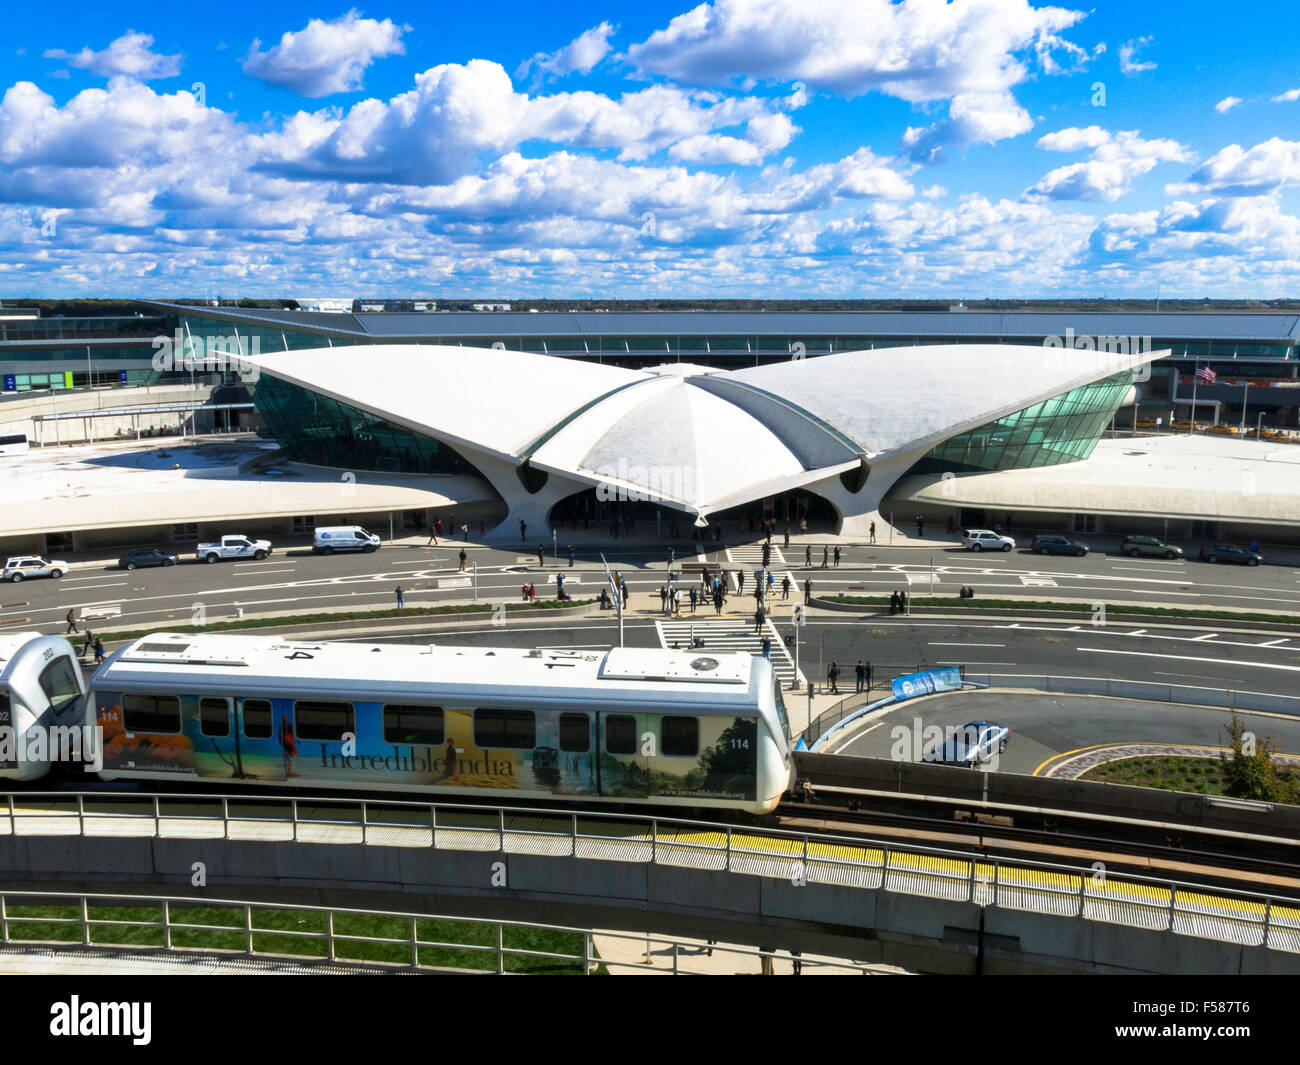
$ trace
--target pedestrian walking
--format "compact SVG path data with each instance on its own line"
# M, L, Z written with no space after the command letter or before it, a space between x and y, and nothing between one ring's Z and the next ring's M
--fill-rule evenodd
M869 539L872 544L876 543L876 524L873 519L869 526Z
M574 552L574 548L571 543L568 547L568 565L571 569L574 565L575 557Z
M870 692L873 682L873 669L871 664L869 661L865 663L865 687L867 692Z
M899 611L904 614L907 612L908 602L908 596L906 590L900 590L899 595Z
M812 596L812 582L810 578L807 578L804 583L804 592L805 602L811 601Z
M94 643L95 662L96 666L102 665L104 661L105 655L102 639L96 635Z
M770 660L771 656L771 641L770 636L764 635L761 644L762 654L765 659Z
M439 531L436 525L435 527L431 528L430 536L425 546L436 545L438 544L437 533ZM438 525L440 525L439 521Z
M526 541L526 522L523 518L519 520L521 542L522 541Z
M811 550L812 552L811 545L806 545L805 550L805 567L811 567L812 563Z
M762 633L763 625L765 618L765 614L762 606L760 604L754 613L755 627L755 633Z
M85 631L85 637L82 655L82 659L89 658L93 649L94 634L88 626Z
M530 602L535 602L536 598L536 592L535 583L530 582L528 589L528 597Z
M460 529L462 533L463 542L468 542L468 535L469 531L467 523L462 523ZM480 522L480 536L483 536L483 527L484 523Z
M836 545L833 553L834 566L838 568L841 558L841 549L839 545Z
M856 686L855 693L861 693L864 691L865 679L865 666L860 658L855 667L855 672Z
M828 668L827 677L831 693L838 694L837 682L840 671L840 669L836 661L833 660Z
M915 519L916 523L917 535L918 538L924 538L924 519L921 515L917 515Z
M404 591L400 585L395 588L395 594L396 604L398 609L404 609Z
M890 597L890 615L892 616L898 614L898 593L896 590L891 592Z
M668 594L666 586L662 585L659 591L659 595L661 600L661 613L667 613L667 596Z
M829 549L824 544L823 551L823 556L820 568L828 568L829 558Z
M74 611L71 607L67 612L65 618L67 623L67 627L65 631L65 635L69 633L75 633L79 631L76 624Z
M681 609L682 593L680 588L674 590L673 595L673 613L675 617L681 617Z
M789 575L788 574L783 577L782 584L782 599L784 600L789 598L790 584L791 584Z
M627 608L630 597L628 588L625 580L621 580L620 586L622 595L624 609Z
M694 585L692 585L689 591L689 601L691 612L693 615L696 610L698 599L698 592Z
M737 579L738 592L743 593L744 585L744 570L738 570L736 575Z
M771 549L770 542L763 544L762 551L762 568L766 569L769 567L771 559Z
M544 568L544 547L539 544L537 548L537 555L539 564L539 568Z
M790 528L788 524L784 527L783 544L783 548L788 549L790 545Z
M462 548L459 553L459 571L465 571L467 567L467 552Z
M720 615L723 603L723 598L720 590L715 590L713 597L713 600L715 608L715 615Z

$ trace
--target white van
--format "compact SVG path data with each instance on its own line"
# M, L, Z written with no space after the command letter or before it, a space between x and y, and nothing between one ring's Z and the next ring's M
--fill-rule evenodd
M313 553L331 554L335 551L357 550L369 553L377 549L381 542L380 538L361 527L355 526L320 527L315 529L313 548Z

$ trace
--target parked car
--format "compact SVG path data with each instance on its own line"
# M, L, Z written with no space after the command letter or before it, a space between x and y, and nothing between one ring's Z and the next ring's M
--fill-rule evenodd
M1175 421L1171 424L1171 428L1178 431L1186 431L1190 430L1199 431L1204 427L1198 422L1192 422L1185 419L1183 420Z
M1126 536L1120 545L1120 553L1135 557L1143 556L1162 557L1169 559L1174 559L1183 555L1183 549L1179 546L1167 543L1157 538L1149 536Z
M160 566L173 566L179 561L178 556L170 554L154 549L142 549L129 553L121 558L118 563L119 568L127 570Z
M1081 557L1086 556L1088 552L1087 546L1081 543L1073 541L1063 536L1051 535L1040 535L1033 538L1030 546L1032 551L1037 554L1052 555L1057 554Z
M1231 563L1255 566L1265 561L1264 556L1258 553L1233 544L1217 544L1211 547L1202 547L1199 552L1199 556L1202 560L1214 563Z
M1154 418L1143 418L1136 421L1136 428L1143 429L1156 429L1160 427L1160 423Z
M964 548L974 552L979 552L983 550L992 550L1011 551L1015 546L1015 540L991 530L973 529L963 530L962 543Z
M1009 730L1005 725L984 721L972 721L954 730L942 745L924 753L922 759L926 762L965 766L969 768L990 760L996 754L1006 751L1009 738Z
M28 578L39 577L62 578L69 570L68 562L59 560L48 560L40 556L17 556L8 558L0 576L3 580L16 583Z
M212 563L225 559L244 558L265 559L272 551L272 544L266 540L254 540L242 535L226 535L216 542L200 543L196 550L196 557L201 561Z
M1238 427L1225 424L1210 425L1205 431L1210 434L1223 435L1238 435Z

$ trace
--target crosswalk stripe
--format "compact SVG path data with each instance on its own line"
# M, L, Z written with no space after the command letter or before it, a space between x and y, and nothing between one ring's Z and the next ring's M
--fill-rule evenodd
M752 622L743 618L702 618L698 620L658 619L655 624L661 646L668 650L674 643L689 647L692 635L703 638L705 648L728 651L744 651L756 655L761 654L762 635L754 632ZM796 671L790 652L770 619L765 622L764 630L771 640L773 671L784 687L788 687L796 678L801 686L806 686L806 680L801 671Z
M734 563L753 563L757 565L762 563L762 544L754 544L752 545L739 545L725 550L728 561ZM787 563L780 549L774 543L771 547L770 564L786 565Z

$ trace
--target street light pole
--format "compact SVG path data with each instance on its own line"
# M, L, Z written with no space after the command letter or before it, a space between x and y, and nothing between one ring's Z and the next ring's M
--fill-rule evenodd
M558 534L556 529L554 527L552 531L553 539L553 546L552 561L553 567L556 563L557 547L557 538Z

